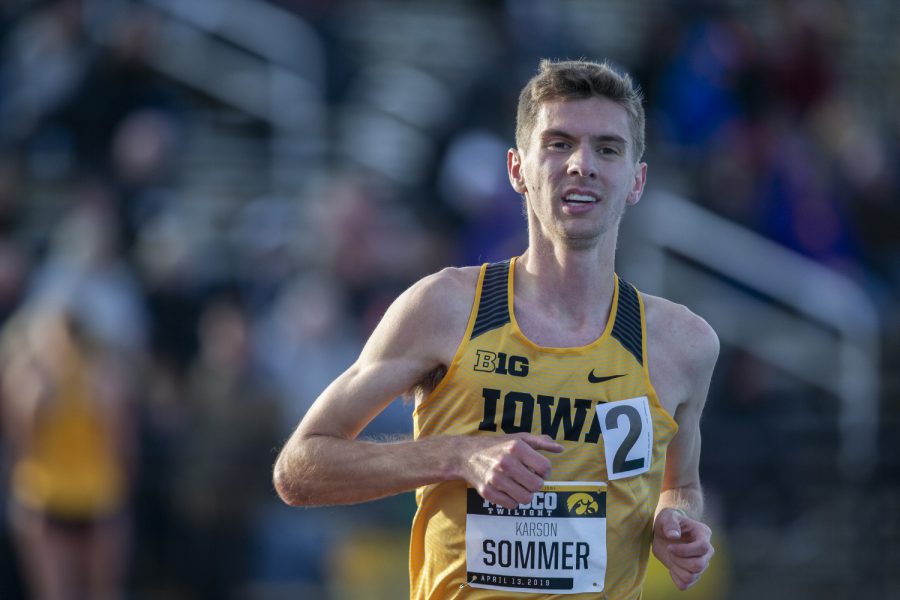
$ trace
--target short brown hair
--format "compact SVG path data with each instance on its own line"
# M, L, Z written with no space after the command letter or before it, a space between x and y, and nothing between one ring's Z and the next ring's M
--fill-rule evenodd
M521 91L518 104L516 128L516 143L518 148L525 149L535 125L541 103L551 100L570 100L597 97L606 98L622 106L627 111L634 150L635 162L643 156L645 141L645 117L640 90L633 83L629 75L617 73L607 62L598 63L581 60L554 62L547 59L541 59L537 73Z

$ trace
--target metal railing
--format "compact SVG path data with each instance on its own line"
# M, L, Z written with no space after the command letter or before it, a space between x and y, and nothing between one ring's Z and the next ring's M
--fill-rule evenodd
M274 181L295 180L319 165L319 160L325 155L324 138L327 112L325 102L325 60L323 44L317 32L297 15L269 3L250 0L146 0L141 5L155 16L155 47L144 57L150 66L168 77L272 126L272 174ZM108 0L102 3L104 11L89 20L89 32L96 43L108 44L117 20L124 18L136 5L125 0Z

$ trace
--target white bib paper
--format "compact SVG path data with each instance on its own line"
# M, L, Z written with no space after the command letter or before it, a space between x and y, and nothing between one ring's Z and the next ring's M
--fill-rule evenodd
M507 591L565 594L603 591L607 560L606 551L606 484L601 482L547 482L534 496L531 503L510 510L486 501L472 488L468 488L466 534L467 570L468 586Z

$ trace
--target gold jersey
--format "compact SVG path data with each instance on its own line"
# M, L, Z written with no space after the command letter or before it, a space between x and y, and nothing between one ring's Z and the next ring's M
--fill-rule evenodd
M125 475L122 457L116 456L109 424L90 396L93 392L85 372L86 364L83 358L73 356L66 374L55 393L56 397L41 410L34 428L34 436L24 454L14 465L12 479L12 495L23 505L36 511L62 519L89 520L106 517L120 510L126 502Z
M602 336L586 346L567 348L542 347L529 340L518 327L513 309L514 259L482 266L466 333L444 378L414 412L414 438L456 435L494 436L523 432L548 435L565 447L561 454L546 453L552 464L550 480L529 504L510 511L485 501L462 480L424 486L415 491L418 508L412 526L410 549L410 597L417 599L582 598L639 599L648 561L654 514L660 492L667 447L678 426L661 404L650 382L646 358L646 332L643 303L635 288L617 277L610 316Z

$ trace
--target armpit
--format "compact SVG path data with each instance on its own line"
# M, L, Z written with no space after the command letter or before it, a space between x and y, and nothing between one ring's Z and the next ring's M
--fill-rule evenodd
M409 389L404 395L406 401L414 400L417 403L421 401L431 393L437 386L447 373L447 367L444 365L440 365L424 376Z

